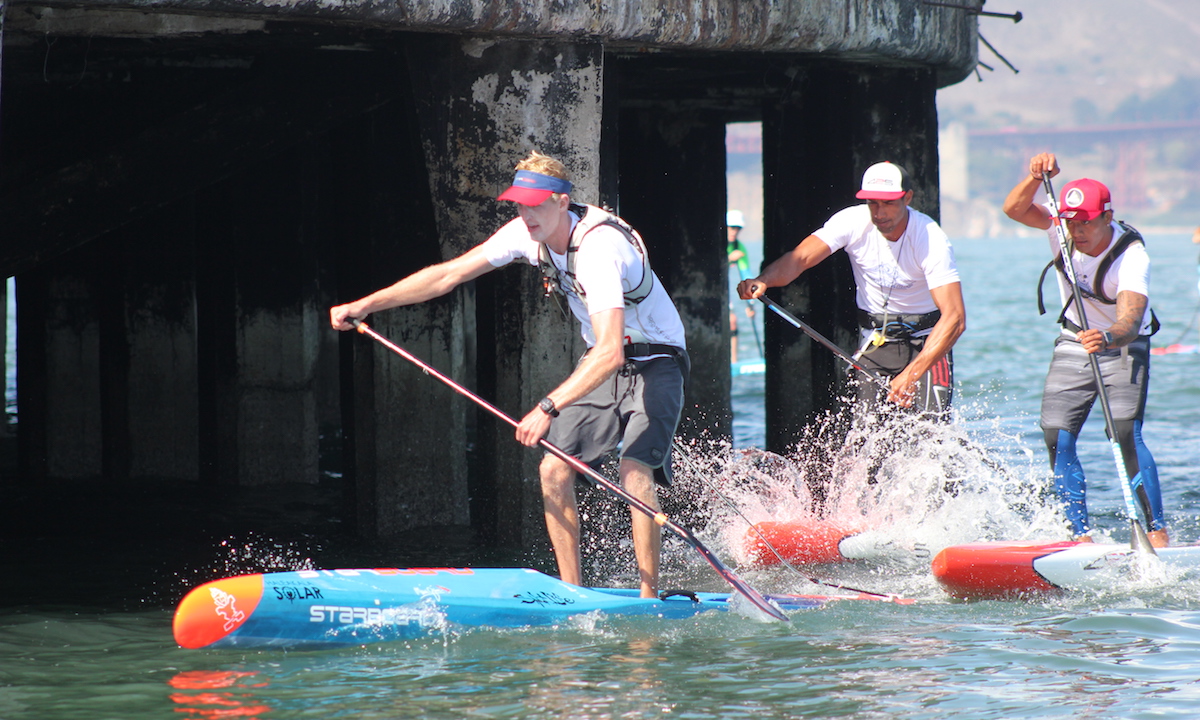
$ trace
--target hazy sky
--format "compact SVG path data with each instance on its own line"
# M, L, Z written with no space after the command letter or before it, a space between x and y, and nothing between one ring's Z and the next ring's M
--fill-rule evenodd
M985 11L1007 13L1022 12L1024 17L1018 24L1003 18L979 17L979 33L1021 72L1015 74L981 42L978 57L995 71L980 70L983 83L973 76L938 93L941 112L972 105L981 116L1005 112L1034 125L1068 125L1073 100L1086 97L1106 114L1131 94L1147 95L1173 83L1180 76L1200 77L1200 0L988 0Z

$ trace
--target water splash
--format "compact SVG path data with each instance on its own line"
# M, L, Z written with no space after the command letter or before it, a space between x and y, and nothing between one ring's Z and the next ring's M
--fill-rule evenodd
M748 562L746 535L752 525L766 521L821 523L859 532L858 544L871 547L878 562L919 566L925 572L932 555L948 545L991 540L1066 539L1062 516L1053 497L1048 469L1036 462L1036 453L1020 446L1020 439L995 430L981 439L956 426L887 410L849 424L833 413L811 424L787 454L780 455L757 449L735 450L726 443L699 440L678 446L676 485L693 493L697 524L740 562Z
M245 538L230 537L220 542L217 551L218 555L217 560L225 576L268 572L314 570L316 566L310 555L312 547L291 541L282 541L270 537L251 534Z

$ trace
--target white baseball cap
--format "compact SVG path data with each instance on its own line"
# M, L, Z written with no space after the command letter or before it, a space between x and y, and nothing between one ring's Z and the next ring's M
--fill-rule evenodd
M856 198L863 199L894 200L903 197L910 188L907 174L903 167L889 162L880 162L869 167L863 175L861 190L856 194Z
M739 210L730 210L727 212L726 223L727 227L745 228L745 225L743 213Z

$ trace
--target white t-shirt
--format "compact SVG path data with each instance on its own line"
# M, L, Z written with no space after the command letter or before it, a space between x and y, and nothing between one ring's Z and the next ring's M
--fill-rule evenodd
M856 304L862 310L872 313L924 314L938 309L930 293L931 289L960 281L949 239L939 226L929 216L910 208L907 227L901 238L894 242L887 240L872 223L868 205L860 204L835 213L815 234L834 252L842 248L849 255L856 283Z
M1149 297L1150 259L1143 244L1133 243L1115 260L1105 273L1103 289L1106 296L1115 300L1120 291L1129 291ZM1114 220L1112 224L1113 236L1108 246L1100 255L1093 257L1079 251L1072 252L1072 265L1081 289L1087 292L1093 292L1093 281L1103 259L1110 254L1124 231ZM1084 305L1088 327L1103 330L1112 326L1117 320L1116 307L1087 297L1085 292ZM1056 270L1052 270L1057 277L1062 308L1072 296L1073 292L1064 274ZM1048 232L1051 253L1055 258L1060 255L1059 241L1056 228L1052 225ZM1075 303L1071 302L1065 316L1077 325L1082 326ZM1146 311L1143 317L1139 335L1149 335L1151 326L1150 312ZM1073 338L1075 333L1064 328L1063 334Z
M625 307L624 293L637 287L642 281L643 261L622 232L610 226L600 226L589 232L579 247L575 265L576 279L586 294L586 303L572 291L567 293L568 304L581 325L581 335L590 348L596 343L590 317L593 313L624 307L626 342L662 344L686 348L684 328L676 307L656 275L651 293L640 303L631 307ZM518 217L502 227L481 245L490 265L500 268L521 258L535 267L539 264L540 243L532 239L523 221ZM567 268L566 255L551 252L550 256L560 273L565 273ZM574 212L569 212L572 231L580 219Z

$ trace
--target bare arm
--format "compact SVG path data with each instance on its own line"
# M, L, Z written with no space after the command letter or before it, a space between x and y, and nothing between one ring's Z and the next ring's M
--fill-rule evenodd
M596 343L571 375L547 395L559 410L582 398L609 378L624 365L624 308L615 308L590 315ZM530 447L536 446L549 430L552 418L539 408L534 408L521 421L516 431L516 440Z
M1107 348L1122 347L1136 339L1141 328L1149 299L1144 295L1130 291L1119 291L1116 300L1117 320L1108 330L1112 335L1113 341L1110 345L1104 342L1102 330L1094 328L1078 333L1077 338L1089 354L1099 352Z
M331 308L330 312L331 326L339 331L354 329L348 320L352 318L361 319L374 312L396 307L417 304L446 294L461 284L478 277L494 269L483 254L482 248L478 246L453 259L424 268L389 286L358 300Z
M758 277L742 281L737 288L739 297L747 300L759 298L769 287L781 287L790 283L806 270L818 264L831 255L831 250L821 239L814 235L810 235L788 253L780 257L765 268Z
M919 379L951 350L953 346L966 329L965 306L961 290L961 283L957 282L931 289L931 295L941 314L918 354L901 373L891 380L888 399L904 407L910 406Z
M1037 191L1043 185L1043 177L1047 172L1052 179L1060 171L1053 153L1041 153L1030 159L1029 173L1019 181L1009 193L1003 204L1003 210L1008 217L1027 226L1047 230L1051 227L1051 216L1045 207L1034 202Z

